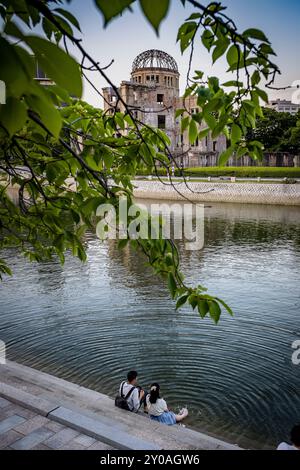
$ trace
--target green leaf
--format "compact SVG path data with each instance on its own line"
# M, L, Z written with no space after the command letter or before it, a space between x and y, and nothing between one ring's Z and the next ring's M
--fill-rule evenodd
M260 81L261 79L260 74L258 70L255 70L253 74L252 73L251 82L252 86L253 86L257 85Z
M239 158L245 155L246 153L247 155L248 149L247 147L239 147L236 152L236 156Z
M218 164L220 167L225 166L225 165L229 159L232 155L235 149L235 147L236 146L232 145L223 152L221 154L219 158Z
M57 184L64 181L68 176L69 172L68 166L65 161L58 161L56 162L52 162L47 165L46 170L46 175L50 183L56 182Z
M249 116L255 117L255 103L249 100L243 100L242 105L242 107L244 107L248 116L251 115Z
M199 140L200 140L208 136L210 131L210 128L206 128L202 130L201 130L198 135Z
M219 305L216 301L212 300L213 301L208 301L209 310L210 316L214 321L217 324L219 321L221 314L221 309Z
M213 93L217 93L220 89L219 78L217 77L212 76L208 78L208 80L209 88L215 92Z
M186 294L184 295L178 299L177 303L176 304L176 310L177 310L185 304L188 298L189 294Z
M131 5L135 0L95 0L96 5L101 12L104 18L104 22L105 28L110 21L110 20L116 16L120 15L123 11Z
M239 142L242 136L242 131L239 125L238 125L234 123L232 126L231 133L231 140L232 144Z
M168 12L169 6L169 0L140 0L140 4L143 12L146 17L155 30L158 35L159 25L166 16Z
M174 299L176 294L177 288L176 280L175 280L174 276L170 271L168 274L168 287L172 297Z
M208 304L206 300L199 300L198 305L198 311L201 318L203 319L206 315L209 310L209 308Z
M227 38L220 40L217 41L214 49L212 55L213 63L214 63L224 54L228 47L230 43L230 40Z
M187 128L189 124L189 120L190 120L188 116L184 117L181 121L181 133L183 133Z
M125 120L130 127L134 127L134 123L130 115L128 114L127 113L124 117L124 122Z
M204 74L204 72L203 71L195 70L194 73L195 76L194 77L195 80L201 80L203 78Z
M232 310L223 300L219 298L215 298L215 300L219 302L227 311L232 317L234 315Z
M268 95L265 91L260 89L256 87L255 90L257 94L258 94L261 99L267 103L268 103L269 100Z
M12 274L12 273L11 269L7 266L6 262L2 259L0 259L0 278L2 281L2 277L1 273L6 274L11 276Z
M197 89L198 100L201 102L202 105L204 103L211 98L212 94L211 90L208 88L206 88L202 86Z
M103 151L102 157L106 168L109 169L112 167L114 160L114 155L109 151L105 149Z
M181 115L185 112L185 109L177 109L175 113L175 118L179 117Z
M34 53L37 59L39 64L48 77L55 81L60 87L67 89L70 93L80 98L82 94L82 80L79 66L74 58L73 58L56 45L45 39L33 36L26 36L26 42L30 47Z
M235 45L232 45L229 49L226 56L228 64L231 66L238 63L239 57L239 50L240 52L239 46Z
M187 18L186 21L188 21L201 18L201 13L194 13L190 15L191 16Z
M148 165L152 167L153 165L153 156L155 155L155 152L152 151L154 150L152 146L143 142L140 146L140 154L142 155L144 162ZM152 154L154 153L154 155Z
M5 25L5 29L4 30L7 35L12 36L13 36L19 39L23 39L23 34L22 32L16 24L12 21L7 21Z
M61 116L59 112L51 102L45 97L42 94L38 95L33 94L26 97L26 101L28 105L34 112L38 114L41 120L45 126L54 137L58 138L62 125L62 120Z
M53 33L56 29L54 25L46 18L44 17L42 21L42 26L45 33L48 39L51 40L52 35Z
M56 97L56 98L59 97L64 104L70 104L70 96L66 90L56 85L51 85L47 90L57 96Z
M177 42L180 41L180 45L181 53L183 53L189 46L195 35L195 33L197 29L197 23L192 21L189 21L180 26L177 36Z
M269 44L263 43L259 46L259 47L262 53L268 55L272 55L276 56L277 55Z
M0 105L0 121L2 126L6 129L10 136L13 136L16 132L22 128L25 123L27 118L27 114L26 107L25 103L17 98L10 97L6 100L6 104Z
M269 41L266 36L261 30L253 28L251 28L244 31L243 36L246 38L251 38L263 41L269 43Z
M90 168L95 171L101 171L102 169L102 162L99 161L99 158L95 157L97 156L93 154L90 154L86 156L86 162L89 167Z
M217 121L214 116L210 113L204 113L204 119L207 124L211 130L214 130L217 124Z
M189 126L189 140L191 144L194 144L197 138L198 134L198 128L196 122L192 119Z
M191 294L188 299L189 303L192 307L193 309L194 310L198 304L198 299L197 295L193 294Z
M265 148L264 147L264 144L261 142L256 140L252 140L250 143L250 145L258 147L261 149Z
M122 113L118 112L116 114L115 112L114 118L116 122L116 123L119 127L120 129L124 130L125 128L124 115Z
M172 253L168 253L166 256L165 261L167 266L169 266L169 267L174 265L174 261Z
M228 81L222 84L222 86L229 87L243 87L243 82L241 82L234 80L230 80L232 81Z
M55 180L57 176L57 171L55 165L52 164L48 164L46 168L46 174L47 178L50 183L55 181Z
M32 79L28 74L28 70L25 65L21 62L20 57L17 52L16 47L11 45L4 39L0 37L0 47L1 63L3 64L0 68L0 80L4 81L7 87L15 97L20 96L27 91L29 86ZM27 54L28 58L30 56Z
M71 27L69 22L59 15L54 15L53 13L53 16L58 23L62 29L67 35L72 36L74 35L72 27ZM54 34L56 34L59 32L60 35L61 34L56 28ZM57 43L61 40L60 39L56 41L58 42Z
M213 44L214 40L214 36L212 32L206 29L202 35L201 39L203 44L209 52Z
M68 19L70 23L74 25L79 31L81 31L79 22L78 21L74 15L68 11L60 8L57 8L53 10L64 16L67 20Z

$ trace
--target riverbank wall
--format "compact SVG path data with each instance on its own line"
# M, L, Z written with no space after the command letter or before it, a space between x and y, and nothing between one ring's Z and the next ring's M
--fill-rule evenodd
M195 202L223 202L253 204L287 205L292 206L300 206L300 184L251 183L209 182L180 182L176 181L172 184L168 181L162 182L157 180L153 181L135 180L133 183L135 197L141 199L169 200L184 201L189 200Z

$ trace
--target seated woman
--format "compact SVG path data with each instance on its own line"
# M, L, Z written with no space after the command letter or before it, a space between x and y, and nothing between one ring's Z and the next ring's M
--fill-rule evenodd
M150 390L150 394L147 395L146 400L149 415L151 419L168 425L172 425L182 421L188 414L188 410L185 408L181 409L179 414L175 414L175 413L169 410L166 401L162 398L160 398L160 387L158 383L152 383Z

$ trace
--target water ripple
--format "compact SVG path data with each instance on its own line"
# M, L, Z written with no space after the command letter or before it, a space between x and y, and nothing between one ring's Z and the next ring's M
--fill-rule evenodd
M199 253L185 251L181 242L182 263L188 282L205 284L214 293L225 298L235 311L234 319L225 315L217 328L208 319L200 321L197 314L184 307L181 312L175 312L162 281L154 277L140 256L127 249L120 253L113 242L102 244L89 233L85 242L88 249L88 263L84 265L68 256L64 268L54 262L37 266L27 263L9 249L4 256L13 267L15 276L4 281L0 288L0 338L7 342L9 358L113 396L126 371L133 368L140 372L140 381L146 388L154 381L160 381L164 397L174 409L187 405L191 411L187 423L201 430L249 447L273 446L279 441L287 438L290 427L300 419L300 366L293 366L291 360L291 343L300 337L299 305L300 259L300 236L299 213L295 208L276 208L272 211L242 206L212 205L206 215L206 244L204 250Z

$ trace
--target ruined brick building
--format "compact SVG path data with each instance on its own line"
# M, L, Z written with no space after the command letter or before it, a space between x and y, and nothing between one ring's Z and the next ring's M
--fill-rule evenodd
M144 123L164 130L169 137L171 142L170 149L178 164L185 167L206 166L217 166L218 155L226 148L226 139L224 135L214 139L209 136L202 140L197 140L194 145L190 145L187 132L181 134L180 117L175 118L176 109L185 108L191 113L199 112L197 105L197 97L193 96L186 99L184 104L179 92L179 73L176 61L165 52L157 50L148 50L138 55L133 63L130 81L122 81L118 91L127 105L131 107L133 113L137 119ZM108 112L116 107L120 112L124 112L124 106L118 100L116 94L112 88L106 86L103 90L104 102L104 109Z
M153 49L143 52L136 57L132 66L131 77L129 81L122 81L118 90L123 100L131 109L136 118L141 122L164 130L169 137L171 142L170 149L179 166L186 167L202 167L217 166L219 154L226 149L227 142L224 135L214 139L209 135L202 140L197 140L194 145L190 144L187 131L181 134L181 117L175 118L175 110L185 108L191 114L198 113L197 96L191 96L183 100L179 91L179 80L180 76L177 64L173 57L165 52ZM264 154L263 166L278 166L283 167L298 166L300 157L296 157L287 153L277 153L268 153ZM121 112L125 112L124 105L120 102L112 87L103 88L104 106L105 111L109 113L116 109ZM228 166L254 166L258 163L246 155L241 158L237 158L233 155L228 162ZM199 129L207 127L205 123Z

